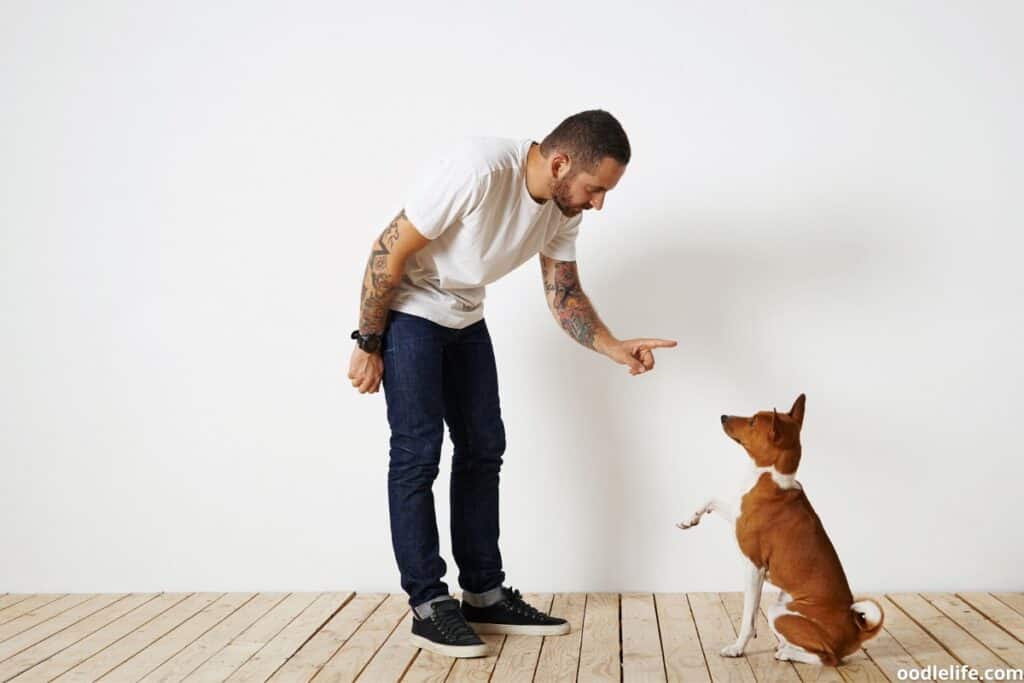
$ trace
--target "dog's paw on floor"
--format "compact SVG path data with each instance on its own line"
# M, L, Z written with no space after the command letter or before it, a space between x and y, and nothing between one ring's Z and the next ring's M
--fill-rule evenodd
M736 643L734 643L725 647L720 650L720 655L726 657L740 657L743 653L743 646Z

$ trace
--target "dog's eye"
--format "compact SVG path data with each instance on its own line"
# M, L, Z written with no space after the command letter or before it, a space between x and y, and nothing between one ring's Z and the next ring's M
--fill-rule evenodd
M749 423L752 427L755 423L756 416L750 418Z

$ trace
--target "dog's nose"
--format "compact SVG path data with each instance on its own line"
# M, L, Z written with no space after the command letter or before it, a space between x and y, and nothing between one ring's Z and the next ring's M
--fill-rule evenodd
M723 424L727 421L728 417L728 415L721 415L721 421Z

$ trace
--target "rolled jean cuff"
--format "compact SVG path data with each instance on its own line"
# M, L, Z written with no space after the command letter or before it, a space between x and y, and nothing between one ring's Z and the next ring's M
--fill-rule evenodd
M432 598L429 600L414 607L417 616L421 619L427 618L431 615L432 611L431 605L437 602L454 599L449 595L443 595Z
M474 607L481 608L488 607L501 601L503 597L502 587L499 586L483 593L474 593L463 590L462 595L463 601Z

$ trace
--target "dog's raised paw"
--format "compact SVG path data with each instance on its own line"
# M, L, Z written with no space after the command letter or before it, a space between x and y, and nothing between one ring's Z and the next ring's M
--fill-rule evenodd
M701 518L701 514L696 514L688 520L677 523L676 526L681 529L685 530L691 528L695 526L699 523Z
M736 643L734 643L725 647L720 650L720 655L726 657L737 657L742 656L743 652L743 646Z

